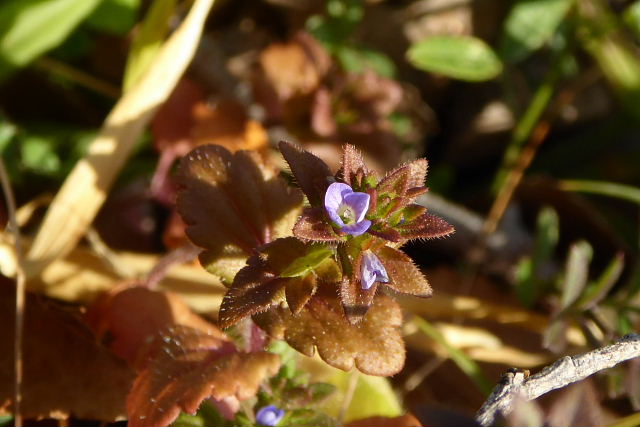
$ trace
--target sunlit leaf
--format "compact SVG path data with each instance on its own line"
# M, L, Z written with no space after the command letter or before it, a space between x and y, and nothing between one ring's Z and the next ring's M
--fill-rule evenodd
M579 241L571 246L567 260L565 274L561 284L562 288L561 305L562 309L567 308L579 298L587 283L589 265L591 261L593 250L590 244L585 241Z
M354 187L358 184L360 184L357 179L359 173L362 177L370 172L369 171L359 150L358 150L352 145L349 144L344 146L344 149L342 157L342 165L340 173L344 182L349 186Z
M32 0L27 2L19 0L13 0L3 3L0 7L0 81L15 69L26 65L39 56L63 42L76 27L99 5L102 0Z
M597 280L590 284L576 303L576 306L585 309L593 308L597 304L604 298L613 287L621 276L624 266L624 253L620 252L615 256Z
M390 282L384 284L397 292L409 294L422 297L429 297L432 293L431 287L424 276L409 257L401 251L388 246L384 246L375 252L384 266L389 276Z
M307 274L331 254L330 250L322 246L311 244L307 244L293 237L289 237L276 240L258 249L258 253L249 259L246 267L239 271L235 278L231 287L223 299L220 309L219 322L222 327L228 327L243 318L266 310L285 299L294 305L290 308L294 312L299 311L315 291L316 274Z
M169 95L193 56L205 21L214 0L195 0L186 17L163 46L146 73L118 102L107 117L98 135L88 147L86 155L75 166L51 204L27 255L28 265L27 275L35 276L53 261L69 253L83 236L102 205L112 184L134 148L155 111ZM52 17L48 15L47 20L53 21Z
M215 334L217 329L192 311L178 296L172 293L156 291L140 286L129 286L123 285L101 296L89 309L86 316L89 323L99 338L105 341L113 352L133 365L139 362L141 352L146 343L156 335L158 331L176 325L183 325L192 327Z
M127 60L123 81L123 87L125 91L131 88L147 70L160 49L169 29L169 21L174 12L176 0L164 0L152 2L139 31L133 41Z
M315 295L298 315L292 315L288 309L279 307L253 317L259 326L276 338L284 338L291 346L305 355L312 356L316 348L321 358L330 365L347 371L355 366L360 371L371 375L386 376L392 375L400 371L404 363L405 354L404 345L398 329L402 320L401 312L397 304L389 297L382 295L377 296L363 320L356 325L350 324L344 316L341 303L335 296Z
M500 47L500 55L506 62L516 62L525 58L531 53L538 49L552 37L573 3L573 0L520 0L514 3L504 22L504 33Z
M230 397L245 400L253 396L262 381L267 377L275 374L279 367L279 359L277 355L265 352L245 353L238 353L231 342L216 335L212 335L189 327L175 327L168 330L156 339L151 345L155 350L147 367L140 372L127 398L127 410L129 417L129 426L167 426L179 415L181 410L190 413L195 413L202 401L210 397L219 400Z
M330 183L328 179L333 176L327 165L320 159L311 153L284 141L279 142L279 149L287 162L296 181L309 200L312 206L322 205L326 191Z
M317 241L336 242L343 239L337 234L329 223L329 222L324 211L324 207L309 208L304 209L303 213L296 223L293 229L293 234L300 239L312 241Z
M81 319L81 311L71 306L61 306L39 296L27 294L25 314L23 360L24 377L22 385L21 415L29 419L50 418L66 419L71 415L79 418L112 422L125 414L125 398L134 378L134 372L121 360L97 342L91 331ZM14 394L14 354L12 350L14 339L15 285L4 278L0 282L0 340L6 351L0 352L0 412L11 411Z
M480 81L489 80L500 74L502 70L502 65L499 59L490 47L480 39L468 36L431 36L411 46L407 53L408 60L416 67L422 70L444 75L452 78L469 81Z
M443 237L451 234L455 231L454 227L443 219L434 215L425 213L410 221L397 226L396 229L404 239L427 239Z
M200 146L183 159L180 170L179 181L183 188L178 195L178 209L187 225L187 235L197 245L205 249L201 256L201 261L206 268L217 274L215 261L220 257L225 258L232 254L235 260L242 251L248 258L253 249L277 238L290 234L301 207L302 197L299 192L287 186L274 169L265 164L255 152L240 151L233 154L219 146ZM217 273L228 277L233 276L233 271L221 271ZM224 267L239 265L235 262Z

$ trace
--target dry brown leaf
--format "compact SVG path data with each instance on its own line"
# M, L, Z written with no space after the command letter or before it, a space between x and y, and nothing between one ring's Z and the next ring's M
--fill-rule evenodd
M293 316L286 307L278 307L266 312L254 316L255 322L272 336L285 339L295 349L308 356L313 356L316 347L321 358L330 365L346 371L355 366L361 372L372 375L385 376L394 375L402 369L405 357L404 345L398 328L403 323L400 309L393 299L383 295L378 295L361 322L353 326L344 315L341 302L336 296L315 295L298 314Z
M125 415L125 398L134 378L134 373L125 363L99 344L76 310L59 306L40 297L28 293L26 301L23 360L24 371L22 413L24 418L65 418L71 415L77 418L100 420L110 422ZM13 397L14 371L13 355L15 286L4 278L0 283L0 340L3 350L0 354L0 412L10 411Z
M112 351L133 365L141 362L141 351L147 342L155 336L159 331L175 325L183 325L192 327L218 337L222 340L223 334L212 325L197 315L176 295L172 293L151 290L145 287L132 285L123 285L100 297L89 309L86 318L99 337L108 339L109 345Z
M83 235L106 198L108 190L138 141L139 137L157 109L170 94L194 54L204 24L214 0L196 0L182 23L163 46L148 70L140 79L137 84L120 99L107 118L99 134L88 149L87 155L77 163L55 198L45 217L44 221L27 256L27 275L33 278L55 259L62 257L72 250Z
M196 144L211 144L220 145L233 152L240 150L259 150L267 148L268 137L267 133L260 123L250 119L242 105L232 102L223 102L213 108L204 103L197 104L194 109L195 125L191 132L191 136Z
M275 374L279 367L279 359L277 355L265 352L245 353L238 353L232 343L218 334L214 335L183 326L178 326L171 329L163 336L158 336L152 346L155 350L153 359L137 378L127 399L130 427L143 426L167 426L180 414L180 410L194 414L203 400L212 397L219 400L231 397L243 400L253 396L262 381L267 377Z

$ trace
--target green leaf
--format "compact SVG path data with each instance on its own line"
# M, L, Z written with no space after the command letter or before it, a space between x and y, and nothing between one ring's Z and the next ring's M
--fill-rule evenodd
M640 188L632 186L602 181L578 180L563 180L560 184L561 188L566 191L572 191L596 194L622 199L640 205Z
M15 69L26 65L39 56L62 43L77 26L99 5L102 0L32 0L28 1L12 0L3 4L0 8L0 80L7 77Z
M291 277L302 276L315 268L323 261L330 256L333 252L330 248L324 245L312 244L308 248L306 253L295 260L279 273L281 277Z
M21 154L23 166L36 172L45 175L54 175L60 170L61 164L61 160L55 150L54 142L50 139L33 135L23 140L21 146Z
M518 285L516 289L519 298L525 306L530 307L535 301L540 288L544 282L541 276L541 270L549 261L552 256L558 242L559 234L559 219L554 209L549 207L544 207L540 212L537 219L537 231L533 255L530 259L526 259L521 262L518 267Z
M619 252L612 260L605 270L596 281L590 284L576 304L579 307L583 309L588 309L593 307L601 301L613 287L621 275L624 267L624 253Z
M90 27L96 30L117 35L123 35L130 31L136 21L138 10L140 6L140 0L104 0L88 18L87 23Z
M372 49L356 48L348 46L340 46L336 51L336 56L343 69L349 72L358 73L363 72L365 69L370 68L380 75L391 79L395 74L395 65L389 57L382 53Z
M483 394L488 395L491 391L493 387L492 383L487 378L478 364L468 356L464 352L448 343L444 336L429 322L420 317L416 316L413 321L420 331L445 348L451 358L462 371L473 381L476 386Z
M580 241L571 245L567 261L565 273L562 283L561 308L564 310L570 306L579 298L587 283L588 275L588 270L591 260L593 252L591 245L585 241Z
M417 68L456 79L475 82L489 80L500 74L502 70L502 64L500 60L490 47L483 41L477 38L468 36L452 36L442 35L429 37L411 46L407 53L408 60Z
M127 61L123 82L123 87L125 91L131 88L145 72L160 49L169 29L169 22L174 13L176 0L161 0L153 2L143 21L139 32L133 41Z
M623 14L623 19L627 26L631 28L637 36L640 36L640 0L636 0L633 4L626 9Z
M595 59L609 84L616 90L618 96L628 111L636 117L640 117L640 104L638 100L640 96L640 62L633 41L628 38L626 33L621 31L619 19L611 10L607 2L596 0L582 0L578 5L580 24L578 34L584 47Z
M514 4L504 22L504 34L500 46L499 52L502 59L507 62L516 62L526 58L530 54L544 45L554 34L573 3L573 0L520 0Z

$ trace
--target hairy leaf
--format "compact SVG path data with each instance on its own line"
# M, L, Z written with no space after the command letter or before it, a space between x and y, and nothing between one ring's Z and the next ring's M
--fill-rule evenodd
M288 188L284 181L279 178L275 170L267 166L255 152L239 151L234 154L219 146L201 146L189 153L182 161L179 177L179 182L183 188L178 195L178 209L188 227L186 231L190 239L197 245L206 249L201 256L201 262L206 266L215 266L214 261L230 252L243 252L248 256L254 248L269 242L278 237L289 235L302 203L301 194Z
M388 246L384 246L376 252L376 253L386 270L390 280L385 285L400 293L410 294L422 297L428 297L432 295L432 291L431 287L424 276L409 257L401 251Z
M336 242L342 240L342 239L334 230L325 217L323 206L314 208L306 208L296 223L293 229L293 234L300 239L314 241Z
M308 356L313 356L316 347L321 358L330 365L343 370L348 370L354 367L366 374L382 376L393 375L401 370L404 363L405 355L404 345L398 328L402 321L401 311L397 304L389 297L382 295L377 296L364 318L356 325L351 324L344 315L340 301L336 296L320 295L316 294L296 316L282 307L254 316L254 320L271 335L277 338L284 338L293 348Z
M340 291L340 297L343 307L344 313L351 324L356 324L362 321L373 301L378 285L377 281L370 289L363 290L359 279L352 279L346 278L341 282ZM354 271L359 271L359 259Z
M83 419L90 419L111 422L125 414L125 397L134 379L134 373L127 365L99 343L81 318L80 311L68 306L62 307L39 296L26 294L23 360L24 374L22 389L21 415L27 418L66 418L70 415ZM0 412L12 411L14 375L14 325L15 285L4 278L0 280L0 341L3 345L3 350L0 354Z
M221 327L228 327L243 318L266 310L285 299L283 292L286 288L286 300L293 303L292 311L297 311L306 303L315 289L315 279L309 278L307 273L316 267L331 254L330 250L319 245L307 244L293 237L289 237L276 240L260 248L258 253L250 258L246 267L239 271L231 287L223 299L220 309L219 319Z
M409 167L405 165L390 172L380 181L376 189L377 189L379 196L384 194L394 198L403 198L409 187L410 175L410 171Z
M341 170L343 179L345 183L352 187L363 184L355 178L357 178L359 171L362 176L367 175L369 171L365 164L361 153L352 145L348 144L344 146L344 150L342 158L342 168Z
M455 231L454 227L441 218L427 213L424 213L411 221L397 227L396 230L406 239L411 239L422 238L427 239L443 237L453 233Z
M231 287L223 299L219 313L219 324L221 328L226 328L234 324L243 318L266 310L284 299L283 291L288 281L297 280L289 278L281 278L271 272L267 262L256 255L250 258L247 266L238 272Z
M292 313L295 314L299 313L308 302L316 291L317 285L317 281L314 275L310 274L299 280L290 280L286 282L285 292L287 303Z
M159 336L151 346L157 350L148 366L139 374L127 398L127 408L129 416L129 426L166 426L176 419L181 410L190 413L195 413L203 400L212 397L218 400L233 397L242 400L252 397L263 380L267 377L275 374L279 367L279 359L277 355L265 352L245 353L238 353L233 344L217 335L210 334L188 327L178 326L168 330L166 334Z
M279 142L279 148L283 156L289 165L290 169L302 191L304 192L312 206L322 205L327 188L330 183L328 178L333 176L327 165L319 158L309 152L284 141Z

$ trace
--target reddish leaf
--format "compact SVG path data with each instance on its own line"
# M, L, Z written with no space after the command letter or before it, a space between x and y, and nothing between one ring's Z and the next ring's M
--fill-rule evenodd
M344 182L353 188L357 185L362 185L361 180L357 180L358 172L362 175L367 175L369 171L365 164L361 153L352 145L344 145L344 150L342 158L342 166L341 171Z
M376 189L380 195L386 194L393 199L398 198L403 198L409 187L410 173L410 168L406 165L389 172L381 181L380 181Z
M370 234L392 242L401 242L403 239L399 232L392 228L388 228L381 230L369 229L368 232Z
M378 284L376 282L369 290L363 290L359 279L352 279L346 278L341 282L340 291L340 297L343 307L344 313L351 324L356 324L362 321L373 301L375 296ZM360 271L360 260L357 261L354 270Z
M285 339L295 349L308 356L313 356L316 347L321 358L330 365L343 370L349 370L354 366L362 372L371 375L386 376L393 375L401 370L404 363L405 353L404 346L399 330L402 320L400 307L390 298L383 295L378 295L361 322L356 325L352 324L345 318L340 300L335 296L320 295L316 294L297 315L292 315L289 310L279 307L255 316L254 320L272 336Z
M234 324L243 318L266 310L273 305L278 303L284 299L283 291L288 281L297 279L280 278L269 271L268 264L256 255L250 258L247 266L238 272L232 286L224 297L219 312L219 324L221 328L226 328Z
M279 148L283 156L289 165L290 169L302 191L304 192L312 206L322 205L329 182L329 178L333 176L327 165L319 158L307 151L284 141L279 142Z
M312 297L316 290L317 284L315 275L310 274L299 280L290 280L286 282L285 292L287 303L292 313L295 314L299 313Z
M301 216L296 223L293 229L293 233L297 238L305 240L314 241L336 242L343 240L334 230L325 217L324 208L322 207L318 207L316 208L306 208Z
M412 239L421 238L426 239L443 237L453 233L455 231L454 227L441 218L427 213L425 213L411 221L397 227L396 228L404 239Z
M210 397L220 400L232 397L243 400L254 396L261 382L267 377L275 374L279 367L279 357L268 352L245 353L237 353L233 344L218 335L208 334L182 325L169 329L167 334L158 336L152 347L156 349L153 359L137 378L127 398L127 408L130 427L143 426L165 426L174 421L182 410L188 413L195 413L202 401Z
M87 320L98 336L107 340L112 351L133 365L141 362L140 352L147 341L156 335L158 331L177 324L189 326L214 334L218 333L222 337L215 327L196 314L176 294L151 290L145 287L125 285L101 296L89 309L86 315Z
M315 280L312 275L305 274L308 266L298 261L308 259L311 263L308 267L315 268L314 262L321 262L326 256L314 260L313 256L316 252L317 246L306 244L293 237L279 239L259 249L259 253L250 258L246 267L239 271L231 287L223 299L220 309L219 320L221 327L225 328L234 324L243 318L266 310L272 306L284 300L285 296L283 292L286 287L286 300L293 302L292 311L298 311L308 300L315 289ZM291 271L293 277L282 277L287 271ZM312 279L306 278L311 275Z
M282 236L290 235L293 224L298 215L302 200L300 193L292 190L278 176L276 171L266 165L256 153L240 151L233 155L220 146L203 146L195 149L182 160L179 177L179 181L183 188L178 197L178 209L188 227L186 231L190 239L197 245L206 249L201 256L201 261L206 266L229 252L243 252L248 256L254 248Z
M22 384L21 415L29 419L49 418L67 419L71 414L80 419L88 419L112 422L125 414L125 398L134 378L134 373L127 365L99 343L91 331L81 319L81 311L69 306L60 307L52 301L27 293L25 311L23 359L24 378ZM15 285L3 278L0 282L0 342L3 350L0 354L0 412L12 411L14 375L14 324Z
M414 264L410 257L399 250L386 246L384 246L375 252L386 269L390 282L385 285L398 292L423 297L428 297L432 295L432 290L425 277Z

